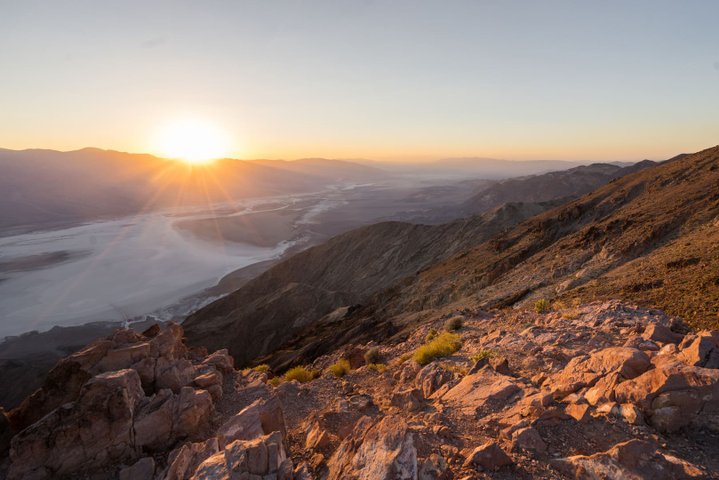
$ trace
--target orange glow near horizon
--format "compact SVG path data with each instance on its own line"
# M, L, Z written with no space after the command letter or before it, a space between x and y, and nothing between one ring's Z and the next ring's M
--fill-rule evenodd
M230 155L228 135L219 128L206 121L191 118L174 121L166 125L157 132L153 144L153 149L161 156L182 161L192 165L202 165L210 163L216 160Z

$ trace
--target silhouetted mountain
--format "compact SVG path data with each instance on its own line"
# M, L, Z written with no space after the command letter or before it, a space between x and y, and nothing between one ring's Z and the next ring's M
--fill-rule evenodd
M363 182L384 177L385 173L377 169L349 162L319 159L292 161L266 160L260 161L220 160L207 167L186 165L180 162L142 154L132 154L88 148L71 152L60 152L48 150L0 151L0 189L3 193L3 202L0 213L0 230L15 227L35 228L56 226L176 206L204 205L244 198L316 191L338 182Z

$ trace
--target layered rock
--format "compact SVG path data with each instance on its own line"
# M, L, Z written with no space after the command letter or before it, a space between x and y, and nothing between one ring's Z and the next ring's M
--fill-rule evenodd
M417 454L413 440L413 436L404 420L397 416L386 416L374 424L369 417L365 417L359 421L351 436L343 441L328 463L329 471L329 480L357 480L362 479L391 480L412 480L417 478L418 472Z
M9 478L50 478L138 460L144 451L161 451L169 449L179 441L204 438L208 433L215 408L213 398L221 398L223 378L218 368L231 368L232 359L223 352L218 352L206 358L196 357L184 346L182 328L175 324L168 324L162 329L151 330L142 335L129 330L119 330L112 337L100 340L61 361L53 370L45 385L10 414L10 421L19 432L11 441Z

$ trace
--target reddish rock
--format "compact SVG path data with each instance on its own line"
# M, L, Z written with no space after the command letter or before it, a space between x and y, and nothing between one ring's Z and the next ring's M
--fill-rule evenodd
M422 390L424 397L428 398L443 385L452 379L452 373L441 367L437 363L432 362L421 369L417 375L415 381L415 385Z
M331 437L328 432L319 425L320 424L315 421L308 430L305 444L305 448L312 450L323 449L329 446L331 441Z
M568 404L565 408L565 413L567 414L579 422L587 421L591 417L589 413L590 406L588 404L578 403Z
M207 459L220 451L218 445L217 438L213 437L204 442L190 443L183 445L179 448L172 451L168 457L168 466L164 474L163 480L188 480L194 473L199 465Z
M663 368L655 368L632 380L625 381L615 388L615 395L618 402L635 404L645 413L649 423L662 431L673 432L693 423L719 432L719 370L688 366L676 362Z
M698 366L708 368L719 369L719 331L710 332L704 331L695 336L689 336L681 343L678 358L692 366Z
M668 327L658 324L650 323L646 328L642 336L644 339L665 344L677 344L682 340L683 336L674 332Z
M391 405L406 411L417 411L422 408L423 400L422 390L412 388L393 393L391 399Z
M232 373L234 370L234 361L233 357L229 355L227 349L223 349L216 351L203 360L203 365L211 365L215 367L219 370L226 373Z
M651 365L650 359L644 352L634 348L622 347L612 347L595 352L588 356L581 356L573 358L560 373L552 376L543 386L551 391L556 398L561 398L584 387L592 387L600 378L609 373L616 373L625 379L631 379L646 371Z
M217 436L221 447L235 440L248 440L263 436L277 431L284 437L286 430L284 416L281 404L279 400L276 396L271 396L266 399L259 399L249 406L245 408L229 419L217 430Z
M464 466L470 468L477 468L481 470L497 470L513 463L511 458L494 442L489 442L474 449L467 457Z
M558 460L554 462L557 467L572 478L592 480L597 479L636 479L671 480L681 478L699 478L703 477L701 470L695 466L672 456L666 456L659 451L656 445L649 442L634 439L617 445L607 451L588 456L574 456Z
M536 429L531 427L525 427L517 430L513 432L511 441L512 451L517 452L529 452L536 455L544 455L547 450L547 445L541 437Z
M523 390L513 378L500 374L489 368L483 368L479 372L465 376L458 384L441 396L441 401L457 408L466 414L473 415L480 410L502 408L515 400Z
M291 460L287 457L282 436L278 431L268 435L252 440L237 440L227 445L224 450L209 457L200 464L191 478L197 480L204 479L257 478L275 478L279 480L292 480L293 468Z
M385 480L415 480L418 475L418 465L413 437L405 421L400 416L387 416L375 423L368 417L364 417L359 421L352 434L342 442L328 462L329 475L327 480L358 480L362 479Z

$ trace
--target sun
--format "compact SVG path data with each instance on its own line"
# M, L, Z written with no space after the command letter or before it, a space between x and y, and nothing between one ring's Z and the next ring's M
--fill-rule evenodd
M163 157L180 160L193 165L207 164L217 159L228 156L228 148L229 144L226 133L209 122L197 119L183 119L174 121L166 125L158 131L155 140L155 150Z

